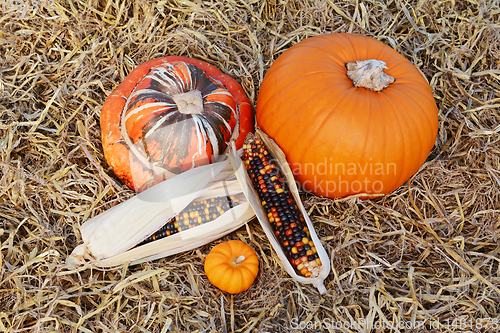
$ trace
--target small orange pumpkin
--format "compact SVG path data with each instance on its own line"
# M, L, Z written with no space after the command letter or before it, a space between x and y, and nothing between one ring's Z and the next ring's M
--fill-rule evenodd
M246 290L251 286L257 275L259 270L259 265L257 256L254 250L248 245L238 240L230 240L230 241L218 244L212 249L205 259L204 270L210 282L215 286L222 290L232 294L240 293Z
M373 38L356 34L334 33L305 39L287 50L274 62L266 74L257 99L256 112L257 125L278 144L285 154L296 179L303 189L330 198L365 194L369 197L386 194L396 189L409 179L423 164L434 145L438 130L438 110L429 85L415 66L391 47Z
M103 106L100 119L104 156L116 175L129 187L139 192L163 180L174 176L191 168L213 162L223 154L230 140L235 138L237 148L241 147L247 133L253 130L253 114L250 103L241 86L232 78L224 74L216 67L200 60L178 56L169 56L148 61L135 68L109 96Z

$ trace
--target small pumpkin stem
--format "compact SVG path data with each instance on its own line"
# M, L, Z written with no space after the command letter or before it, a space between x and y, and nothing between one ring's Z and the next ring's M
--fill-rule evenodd
M178 111L183 114L201 114L203 110L203 96L199 90L192 90L186 93L182 93L172 96L172 97L178 108Z
M236 257L234 258L232 262L232 263L234 266L238 266L242 264L242 262L246 259L245 256L241 255L242 256Z
M346 65L347 71L347 77L352 80L354 87L360 87L377 92L379 92L386 88L395 81L394 77L386 74L382 69L387 69L386 63L380 60L370 59L372 60L358 61L354 63L347 63Z

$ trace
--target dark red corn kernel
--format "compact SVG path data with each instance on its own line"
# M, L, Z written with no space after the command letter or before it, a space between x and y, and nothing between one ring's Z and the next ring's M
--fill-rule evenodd
M138 246L146 244L191 228L214 220L228 210L223 208L231 208L240 204L240 201L236 198L232 196L226 196L224 197L219 197L197 202L193 202L182 211L171 219L156 232L137 245Z
M274 158L267 150L263 143L260 139L248 136L244 146L244 163L250 166L248 173L254 175L252 181L261 201L262 206L268 217L271 226L286 255L289 259L291 264L303 275L307 277L312 275L311 269L316 266L320 265L320 260L307 263L307 251L312 251L313 246L309 245L309 250L304 249L305 242L309 243L309 239L303 237L304 230L307 230L304 224L298 221L304 221L302 214L298 208L289 189L281 176L279 168L274 162ZM301 263L300 270L296 267ZM248 159L251 155L252 160Z

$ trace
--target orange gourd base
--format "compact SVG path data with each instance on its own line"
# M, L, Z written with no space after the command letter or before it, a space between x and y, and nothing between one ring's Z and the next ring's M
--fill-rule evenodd
M104 156L116 175L129 187L139 192L163 180L194 167L212 162L222 155L230 139L235 139L237 148L241 147L247 133L253 131L253 112L248 99L239 83L212 65L199 60L178 56L169 56L148 61L135 68L116 89L112 92L103 105L100 118ZM236 125L239 118L239 130ZM238 129L239 133L232 133Z

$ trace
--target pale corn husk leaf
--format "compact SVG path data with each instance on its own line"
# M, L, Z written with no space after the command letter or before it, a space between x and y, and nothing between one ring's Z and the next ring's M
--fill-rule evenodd
M241 160L234 147L230 156L231 163L235 166L235 172L236 176L241 183L242 190L253 208L258 219L269 241L288 274L294 279L299 282L307 284L312 284L318 289L321 294L326 293L326 289L323 282L330 272L330 260L317 235L313 225L301 201L295 181L291 170L287 162L284 154L277 144L263 132L257 128L255 133L262 139L268 150L276 159L282 172L282 176L287 183L299 209L302 213L310 233L310 237L314 243L322 263L319 275L314 278L309 278L298 275L296 271L288 260L280 244L273 231L266 214L261 204L258 194L251 184L252 183Z
M239 228L245 223L254 218L255 214L250 204L246 201L228 211L213 221L159 240L131 250L100 262L106 266L122 265L125 261L130 261L132 265L169 256L178 253L191 250L212 242ZM160 248L161 252L157 253Z
M134 248L140 242L155 232L172 217L183 209L196 198L202 199L222 195L236 195L241 194L241 188L238 181L234 177L234 172L229 160L220 162L192 169L158 184L122 203L85 222L80 228L83 240L82 244L75 249L66 262L73 266L80 265L87 260L97 267L108 267L120 265L126 262L137 263L147 260L156 259L198 247L216 239L240 227L255 216L249 204L245 202L235 207L211 222L179 233L140 247Z

